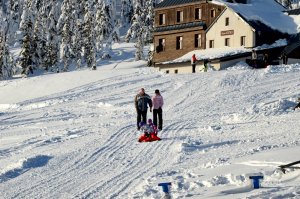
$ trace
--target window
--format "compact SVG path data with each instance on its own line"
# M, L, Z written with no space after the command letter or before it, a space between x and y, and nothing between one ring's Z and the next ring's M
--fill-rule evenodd
M159 14L159 25L164 25L165 23L165 14Z
M230 46L230 38L225 38L225 46Z
M201 42L202 42L201 38L201 34L195 34L195 48L197 48L201 47Z
M209 40L209 48L214 48L214 40Z
M178 11L176 12L177 14L176 13L177 18L177 22L183 22L183 11Z
M210 13L212 19L213 18L214 18L216 14L216 13L215 9L212 9Z
M182 36L178 36L177 38L176 36L176 48L177 50L182 49L183 43L183 37Z
M202 17L202 12L201 8L196 8L195 11L195 18L196 20L200 20Z
M159 39L159 46L158 44L159 48L160 53L161 51L165 51L165 39L163 38L161 39Z
M240 41L241 46L245 46L246 36L241 36Z
M229 26L229 17L226 17L225 20L225 26Z
M174 72L176 75L178 73L178 69L175 69Z

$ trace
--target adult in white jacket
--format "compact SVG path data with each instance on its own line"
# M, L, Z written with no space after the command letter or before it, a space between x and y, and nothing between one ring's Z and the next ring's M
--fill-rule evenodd
M162 109L164 102L163 97L161 95L159 89L155 90L155 94L152 98L153 112L153 124L158 127L159 130L162 130L163 124L162 111L163 113Z

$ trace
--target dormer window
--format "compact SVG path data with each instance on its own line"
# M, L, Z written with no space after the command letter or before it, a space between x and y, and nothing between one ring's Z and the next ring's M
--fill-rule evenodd
M183 22L183 11L178 11L176 12L177 22Z
M165 17L166 19L165 15L166 14L159 14L159 25L165 25Z
M200 20L202 17L202 12L201 8L196 8L195 11L195 20Z

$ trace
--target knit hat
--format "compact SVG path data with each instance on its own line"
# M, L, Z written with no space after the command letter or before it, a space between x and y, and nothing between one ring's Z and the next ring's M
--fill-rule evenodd
M140 94L145 92L144 88L141 88L139 91Z

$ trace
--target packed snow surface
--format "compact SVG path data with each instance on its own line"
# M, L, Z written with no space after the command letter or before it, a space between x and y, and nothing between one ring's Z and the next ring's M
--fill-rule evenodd
M300 64L271 66L265 69L254 70L241 63L226 70L191 74L165 74L145 66L146 62L135 62L124 52L120 50L109 62L99 65L96 71L85 70L15 79L0 82L0 198L59 198L63 199L76 198L132 198L155 199L162 198L164 194L157 183L172 182L170 191L172 198L231 198L300 198L300 169L288 169L285 175L278 170L277 166L299 160L300 140L300 110L293 110L300 93ZM136 130L136 114L133 101L135 96L141 87L145 88L147 94L153 95L155 89L160 89L165 101L163 112L164 121L163 130L158 134L163 140L156 142L138 143L137 139L142 134ZM253 189L249 179L251 175L264 175L260 189ZM153 116L148 112L148 118Z

